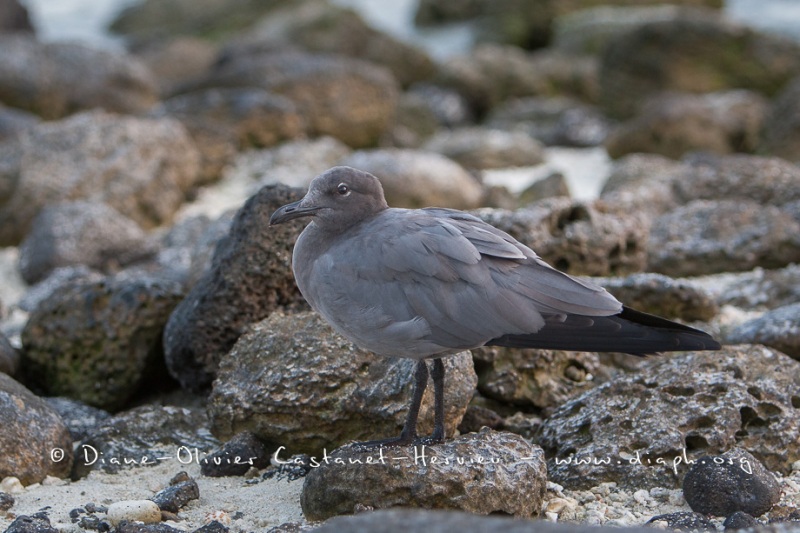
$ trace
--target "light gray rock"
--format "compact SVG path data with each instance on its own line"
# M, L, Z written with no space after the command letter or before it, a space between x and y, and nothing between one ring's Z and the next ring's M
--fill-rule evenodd
M727 304L747 309L762 308L772 309L793 304L800 301L800 265L790 265L781 269L768 270L757 268L749 272L726 275L713 285L713 295L720 305Z
M3 414L3 429L0 433L0 448L3 452L0 456L0 478L11 476L17 477L24 486L40 482L48 475L63 478L69 475L73 460L72 440L69 431L55 410L25 387L4 373L0 371L0 410Z
M397 149L359 150L341 160L340 165L349 166L368 172L378 177L383 187L388 204L393 207L419 208L432 206L465 209L475 208L480 204L483 193L481 185L459 164L440 154L422 151Z
M627 213L601 203L591 204L562 197L543 200L515 211L496 209L481 209L474 212L480 218L506 232L535 251L547 262L558 269L574 275L591 275L596 276L619 275L643 270L646 260L647 227L645 216L639 213Z
M486 397L502 402L524 407L550 408L561 404L568 398L595 386L595 377L603 372L597 354L590 352L573 352L552 350L518 349L491 346L478 348L472 351L478 378L478 390Z
M96 270L110 272L155 253L155 249L142 229L134 222L121 214L115 209L99 202L77 201L47 205L43 208L33 221L30 232L20 246L19 268L23 278L29 285L38 282L60 267L83 265Z
M313 54L289 50L234 54L221 60L207 78L199 82L196 88L222 87L257 87L292 100L300 113L308 119L308 134L313 135L330 135L355 148L374 146L391 125L398 99L399 87L390 71L373 63L338 55Z
M29 35L18 33L0 35L0 48L3 52L0 62L0 100L11 106L31 111L47 119L57 119L82 110L102 108L108 111L122 113L137 113L145 111L157 102L157 93L155 81L148 69L136 58L128 54L101 49L77 42L62 42L42 43Z
M687 322L698 321L710 321L719 311L719 306L708 292L689 282L654 273L638 273L622 278L600 278L594 280L627 306L645 312L672 319L679 319Z
M544 162L544 150L541 143L523 132L507 132L502 130L473 127L439 132L427 141L424 147L427 150L439 153L456 161L466 168L482 170L486 169L525 166L534 166Z
M285 445L287 452L317 454L324 448L331 449L352 440L362 441L395 436L402 429L411 395L414 361L396 358L381 358L359 349L336 333L315 313L307 312L293 315L274 314L251 328L222 360L208 406L214 434L223 440L247 428L274 448ZM445 428L447 436L453 434L461 419L474 392L477 381L469 353L445 358ZM433 428L433 391L430 385L423 399L418 428L420 435L429 434Z
M637 490L649 487L677 487L686 468L686 459L697 459L705 455L722 453L735 445L753 454L771 471L786 473L800 456L800 418L796 415L800 400L800 363L777 351L758 345L723 346L719 352L694 352L651 359L634 374L625 374L566 402L545 419L537 441L549 455L548 471L552 480L570 489L591 487L607 480Z
M644 104L639 114L612 130L605 143L609 155L614 158L633 153L656 153L677 159L689 152L700 151L721 154L740 152L752 153L757 149L768 108L768 101L758 93L742 89L698 95L683 93L669 93L653 97Z
M13 139L0 144L0 245L17 244L26 235L34 218L44 206L69 199L103 202L146 229L169 222L189 191L196 183L199 173L199 154L182 125L173 119L149 119L114 115L100 111L79 113L61 121L41 123Z
M789 214L773 206L763 206L748 200L695 200L660 217L653 222L647 246L649 270L676 277L749 270L755 267L776 268L800 261L800 224Z
M771 347L784 353L795 359L800 361L800 302L776 308L755 319L746 322L738 326L727 335L726 341L732 343L744 343L761 344Z
M547 473L542 450L517 435L485 429L478 433L470 433L434 446L408 446L383 449L384 462L380 462L379 451L346 446L331 453L328 462L311 469L305 479L301 501L305 516L310 520L319 520L342 514L351 514L356 504L382 509L399 506L435 509L456 509L484 515L501 513L521 517L536 517L540 512L547 482ZM362 464L349 464L360 460Z

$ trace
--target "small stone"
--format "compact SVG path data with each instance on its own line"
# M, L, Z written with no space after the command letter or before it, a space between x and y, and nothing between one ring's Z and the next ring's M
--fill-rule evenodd
M125 501L120 501L109 505L107 515L108 519L114 526L118 526L124 521L138 521L147 524L159 523L161 520L161 511L158 505L154 502L150 500L129 500Z
M135 522L129 522L128 520L121 522L117 528L115 533L185 533L180 530L163 523L142 524Z
M14 505L15 501L12 495L5 492L0 492L0 511L8 511Z
M215 520L193 531L193 533L228 533L229 528L224 525L218 521Z
M229 513L225 511L221 510L217 510L206 514L204 518L207 523L206 525L210 525L214 523L217 523L224 526L228 526L232 524L232 519Z
M738 511L725 518L727 519L723 523L724 530L736 530L754 528L759 526L761 524L752 516L744 512Z
M196 482L183 471L170 481L170 486L160 491L154 496L150 500L156 503L161 510L173 513L179 512L182 507L192 500L200 498L199 488Z
M11 476L2 479L0 483L0 490L10 494L16 494L24 492L24 487L18 478Z
M683 482L683 491L687 502L695 512L718 516L727 516L739 511L755 516L763 515L780 500L781 487L772 473L765 468L761 462L746 451L739 448L735 448L719 456L706 456L698 460L688 471Z
M709 531L716 532L716 526L710 520L700 513L694 512L676 512L652 517L646 524L656 528L661 528L661 524L666 524L666 528L682 531Z
M247 430L236 435L219 449L204 459L201 465L201 473L206 476L215 477L244 475L251 467L264 468L270 464L270 457L266 446L252 433Z
M499 429L503 423L502 417L494 411L485 407L474 405L469 405L457 430L462 434L473 432L477 432L483 427L487 427L491 429Z
M60 533L51 524L45 512L40 512L30 516L22 515L17 517L3 533Z

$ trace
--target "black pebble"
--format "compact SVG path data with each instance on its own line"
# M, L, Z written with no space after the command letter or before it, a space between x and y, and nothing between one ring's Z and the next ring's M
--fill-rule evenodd
M724 530L736 530L756 527L760 525L756 519L750 515L744 512L738 511L727 517L723 524Z
M755 517L762 515L780 500L781 488L773 475L757 459L747 452L737 448L718 456L706 456L699 459L690 468L683 481L683 490L686 501L695 512L717 516L728 516L740 511Z
M668 528L683 531L717 531L716 526L705 516L699 513L693 512L677 512L656 516L650 519L646 524L651 524L657 522L666 522Z
M196 482L184 472L181 472L170 481L170 485L153 496L150 500L156 503L162 511L174 513L178 513L180 509L190 501L199 498L199 488Z
M193 533L228 533L230 529L219 522L215 520L195 530Z
M270 455L266 447L253 433L245 431L238 434L226 443L220 449L206 457L201 464L201 471L203 475L211 477L236 476L244 475L252 467L260 469L270 465Z
M0 492L0 511L8 511L14 505L15 501L12 495L4 492Z
M49 519L46 513L40 512L29 516L25 515L18 516L10 525L4 533L59 533L51 524Z

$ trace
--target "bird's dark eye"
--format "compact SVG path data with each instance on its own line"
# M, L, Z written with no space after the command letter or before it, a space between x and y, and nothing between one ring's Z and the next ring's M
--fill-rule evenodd
M350 194L350 189L348 185L344 183L340 183L337 188L337 190L338 194L342 196L346 196Z

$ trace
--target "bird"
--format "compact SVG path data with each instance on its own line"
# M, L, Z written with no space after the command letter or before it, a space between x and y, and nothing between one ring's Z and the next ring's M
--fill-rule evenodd
M416 359L413 394L400 436L363 442L364 447L443 443L444 439L444 357L483 346L626 353L641 356L673 351L720 349L720 344L704 331L629 308L597 284L568 275L548 265L534 251L511 236L467 212L445 208L404 209L388 207L380 180L369 172L338 165L313 178L303 199L278 208L270 217L270 226L301 218L311 218L297 239L292 254L292 268L297 286L307 302L332 328L357 346L381 356ZM434 387L434 430L428 437L417 435L417 420L429 373Z

